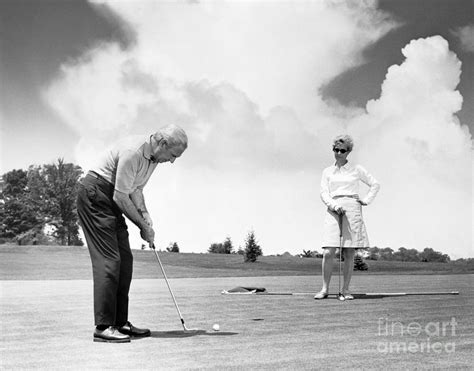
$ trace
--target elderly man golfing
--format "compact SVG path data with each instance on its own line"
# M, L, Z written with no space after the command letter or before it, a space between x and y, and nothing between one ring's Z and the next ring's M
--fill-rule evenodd
M327 207L323 236L322 246L324 250L322 267L323 283L322 290L315 295L314 299L324 299L328 297L329 285L331 278L334 258L336 249L340 248L339 265L339 300L350 300L354 299L349 289L354 263L355 248L369 248L368 237L362 215L362 207L372 202L379 190L380 186L377 180L362 166L349 163L347 159L353 148L353 139L347 135L341 135L334 139L332 149L336 160L334 165L324 169L322 174L320 195L323 202ZM362 200L359 196L359 185L360 181L370 186L367 194ZM344 253L343 286L341 291L341 266L342 255Z
M183 129L175 125L169 125L148 136L130 136L114 144L87 174L80 184L77 201L79 219L85 235L92 262L94 287L94 314L96 327L93 334L93 340L101 342L129 342L131 336L141 337L150 335L150 330L137 328L128 321L129 290L132 277L133 259L129 243L127 227L123 214L138 227L142 238L149 243L153 243L155 234L152 221L145 205L143 190L158 163L173 162L187 149L187 136Z

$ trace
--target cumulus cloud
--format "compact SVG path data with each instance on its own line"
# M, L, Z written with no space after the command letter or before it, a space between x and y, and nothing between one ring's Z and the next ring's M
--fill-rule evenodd
M465 251L472 255L471 241L472 217L472 141L467 126L460 125L455 113L461 109L462 97L456 89L461 71L461 64L455 54L449 50L448 42L439 36L413 40L401 50L406 60L400 65L391 66L388 70L379 99L368 102L367 113L353 121L349 128L363 145L357 152L360 161L376 169L383 187L375 208L380 208L380 213L384 217L374 221L374 234L385 233L379 239L389 246L399 245L403 240L398 234L404 235L405 244L421 248L437 246L439 250L449 250L458 257Z
M465 252L470 241L458 234L470 218L461 201L471 199L465 159L471 156L470 134L455 118L463 99L456 90L461 66L444 39L437 37L413 41L402 50L406 61L389 69L379 99L369 102L366 111L325 101L318 93L320 87L342 72L364 62L361 51L398 25L378 9L376 2L224 2L184 3L140 1L136 2L107 2L108 6L134 29L136 43L126 51L113 44L102 45L90 51L79 60L63 66L62 72L44 93L45 99L82 138L77 149L77 159L87 169L98 149L117 137L137 132L148 133L170 122L181 124L189 134L190 147L173 166L161 166L146 188L146 198L158 226L158 242L165 245L176 240L183 251L205 251L211 242L222 240L229 234L239 246L250 228L254 228L266 253L298 252L319 247L324 209L319 199L319 179L322 168L333 162L329 144L335 135L347 131L356 137L355 159L367 166L382 182L382 191L377 202L366 211L373 245L422 248L428 246L447 252L447 236L456 241L455 254ZM451 220L454 214L465 219L455 226ZM430 225L447 227L434 234ZM433 210L434 204L430 199L437 199L441 208ZM132 245L140 246L135 232ZM415 220L425 228L420 234Z
M458 39L460 43L462 49L467 52L474 52L474 26L473 24L462 27L460 27L452 31L452 32Z
M291 115L297 124L292 130L305 143L307 135L316 135L319 126L332 126L334 114L317 94L318 87L346 69L362 62L361 50L384 34L395 25L384 13L377 11L374 2L348 4L344 2L282 3L264 2L255 4L224 2L198 3L106 2L135 31L136 45L126 51L113 44L102 45L90 51L78 61L64 66L62 73L45 94L47 100L83 138L77 154L87 165L87 144L92 149L100 142L133 131L149 131L169 122L180 122L191 134L195 145L190 148L192 160L211 165L248 163L246 156L252 156L254 165L265 166L261 161L275 163L275 157L292 166L303 166L303 162L286 160L295 156L315 157L316 151L303 149L299 155L287 150L290 145L282 145L281 133L274 129ZM103 2L97 1L97 6L103 11ZM273 108L285 105L285 110ZM283 118L274 117L280 112ZM318 123L313 122L316 113Z

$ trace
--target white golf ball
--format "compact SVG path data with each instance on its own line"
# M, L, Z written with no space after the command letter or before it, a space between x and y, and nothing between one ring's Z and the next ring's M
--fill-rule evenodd
M214 331L219 331L220 327L219 324L214 324L212 328L213 328Z

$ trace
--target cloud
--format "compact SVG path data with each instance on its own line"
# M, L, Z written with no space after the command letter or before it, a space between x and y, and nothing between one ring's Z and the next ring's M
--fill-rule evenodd
M63 66L62 74L45 93L46 98L65 120L83 136L83 143L91 143L91 149L100 141L109 140L132 131L149 131L169 122L179 122L191 133L195 146L190 148L194 160L201 163L246 164L250 153L255 165L266 166L261 162L274 163L275 158L295 157L295 153L282 143L281 133L275 132L275 126L291 115L300 140L294 146L305 148L307 136L318 134L312 118L318 115L318 126L333 124L333 113L316 93L318 87L338 74L362 61L361 50L384 34L395 25L385 14L377 11L374 2L350 5L343 2L309 3L305 4L277 3L238 4L230 2L197 4L179 3L155 3L143 1L138 3L118 2L107 3L120 18L126 20L135 31L136 44L125 51L115 44L105 44L91 50L76 62ZM296 167L300 166L297 161L282 160ZM303 154L314 157L315 153L304 150ZM96 2L102 13L104 2ZM82 145L78 155L87 153Z
M461 64L455 54L449 50L448 42L438 35L424 39L413 40L401 50L406 59L402 64L391 66L388 70L379 99L368 102L367 113L352 122L349 129L363 146L358 151L358 159L371 168L375 168L382 185L382 191L375 206L383 217L374 221L376 239L384 241L387 246L399 245L403 240L398 235L403 234L407 245L421 248L437 246L439 250L448 250L457 257L465 253L473 254L471 237L472 221L472 141L467 126L461 125L455 114L461 109L462 97L456 89L461 71Z
M458 39L460 43L462 49L467 52L474 52L474 26L473 24L462 27L460 27L452 31L452 34L456 36Z
M325 210L319 198L319 179L322 169L333 161L330 146L333 137L342 132L350 132L357 139L353 157L381 179L382 189L380 196L366 212L372 243L381 246L424 248L429 247L459 255L467 254L472 242L461 232L471 220L464 200L471 199L468 160L471 155L471 140L467 129L458 122L455 115L463 101L456 89L461 66L444 39L437 37L412 41L402 50L406 61L389 69L379 98L368 103L366 111L323 100L318 91L322 86L346 70L364 62L361 52L397 25L388 15L377 10L377 2L226 2L180 3L140 1L107 3L135 32L135 44L125 51L115 44L104 44L90 51L79 60L63 66L62 73L44 92L45 99L82 138L76 150L79 163L88 169L98 150L118 137L133 133L149 133L170 122L184 126L190 139L189 150L172 166L160 166L145 190L147 202L158 226L158 242L165 246L171 241L177 241L183 251L206 251L210 243L231 236L237 246L242 243L247 231L253 227L266 254L318 249ZM131 235L133 246L139 247L138 232ZM463 219L458 224L452 221L459 216Z

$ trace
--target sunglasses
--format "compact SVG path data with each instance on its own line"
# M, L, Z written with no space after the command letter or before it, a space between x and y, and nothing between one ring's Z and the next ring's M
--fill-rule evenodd
M345 149L334 148L333 146L333 152L338 152L342 154L344 154L349 151Z

